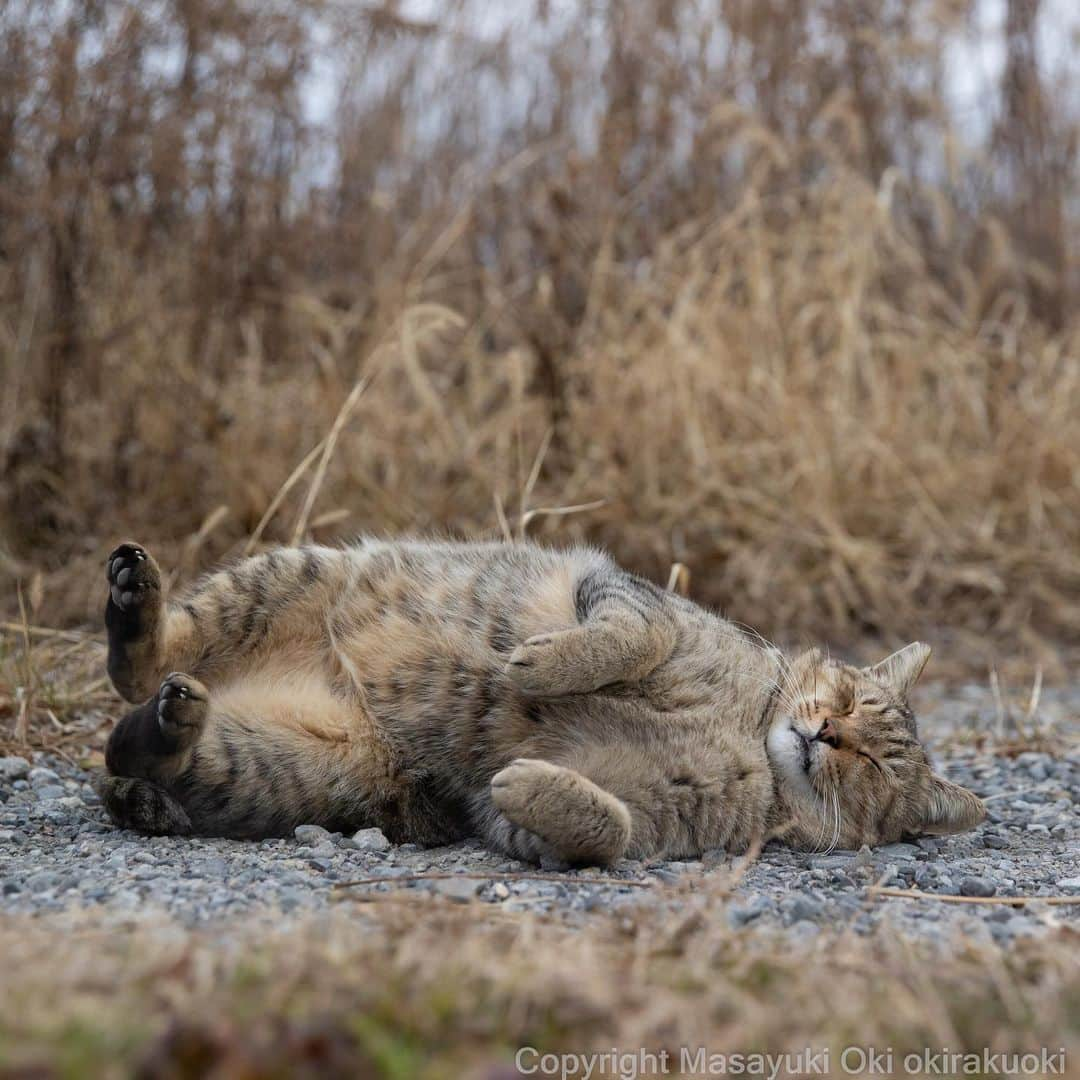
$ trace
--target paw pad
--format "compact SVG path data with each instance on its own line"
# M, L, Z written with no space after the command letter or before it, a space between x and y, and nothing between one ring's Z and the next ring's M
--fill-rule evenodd
M182 673L172 673L162 683L158 693L157 714L159 726L173 729L197 724L208 699L208 695L202 684Z
M158 571L145 550L137 544L125 543L116 548L107 559L106 568L111 602L122 611L129 611L144 600L149 590L158 588Z

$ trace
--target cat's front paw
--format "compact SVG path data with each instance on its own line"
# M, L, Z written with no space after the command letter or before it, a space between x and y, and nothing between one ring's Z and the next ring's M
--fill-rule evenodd
M511 682L523 693L535 696L559 696L587 692L595 688L589 672L584 669L580 650L576 647L580 637L580 631L569 630L537 635L529 638L513 650L508 660L506 672Z
M608 865L624 853L629 842L632 824L629 811L622 801L576 771L541 759L519 758L496 774L491 781L491 794L494 805L511 823L543 841L557 859L567 863Z

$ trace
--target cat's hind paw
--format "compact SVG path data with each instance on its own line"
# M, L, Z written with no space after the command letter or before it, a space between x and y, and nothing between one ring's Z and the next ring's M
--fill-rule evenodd
M120 612L130 616L157 598L160 594L161 576L157 564L144 548L134 542L125 542L118 546L109 556L106 562L106 574L109 587L109 604Z
M172 738L189 738L198 733L202 726L208 711L209 693L204 685L190 676L180 673L171 673L162 683L157 696L157 722L163 734Z

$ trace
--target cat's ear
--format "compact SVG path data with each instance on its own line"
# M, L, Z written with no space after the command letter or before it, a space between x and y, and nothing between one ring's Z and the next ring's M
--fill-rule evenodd
M880 683L892 689L902 696L906 696L922 674L931 653L931 647L921 642L913 642L889 656L874 666L864 669L866 674Z
M985 819L986 809L982 800L972 792L939 776L934 775L923 806L920 829L923 833L941 835L963 831L973 828Z

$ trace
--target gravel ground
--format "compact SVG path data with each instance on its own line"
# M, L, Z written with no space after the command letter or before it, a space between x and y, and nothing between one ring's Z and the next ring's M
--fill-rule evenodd
M102 811L88 772L56 757L37 756L0 758L0 911L41 913L78 909L106 920L159 911L187 924L314 910L363 890L420 889L460 903L475 899L510 910L571 913L571 917L638 903L681 904L685 888L703 880L722 883L732 864L721 852L709 853L699 862L621 863L611 871L560 872L540 881L514 877L536 869L488 852L473 842L436 849L389 845L378 829L345 836L302 825L296 838L249 842L210 839L148 838L112 827ZM1053 753L1012 749L992 695L983 687L967 686L952 689L930 688L921 693L922 729L943 772L988 799L989 821L971 834L852 852L806 854L770 847L742 878L720 917L752 933L780 927L800 935L848 925L861 932L883 921L918 936L987 935L1000 942L1080 918L1080 752L1075 737L1080 727L1080 686L1044 694L1038 720L1069 748ZM875 884L965 896L1076 895L1078 906L1029 905L1018 907L866 899L866 886ZM332 886L360 878L388 879L386 884L358 886L346 892ZM449 876L422 880L412 877L426 872ZM461 876L468 873L491 875L487 881Z

